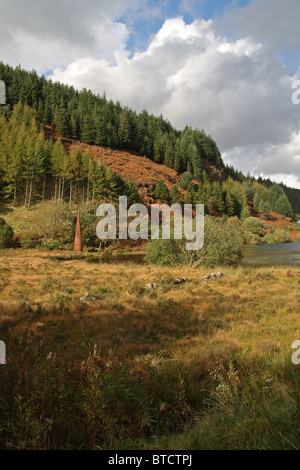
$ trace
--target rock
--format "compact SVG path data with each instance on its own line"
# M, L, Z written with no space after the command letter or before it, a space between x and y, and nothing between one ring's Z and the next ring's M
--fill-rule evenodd
M181 284L188 281L188 278L179 278L175 280L174 283L175 284Z
M154 283L150 283L149 285L148 283L145 289L151 291L155 290L157 287L158 286Z
M95 301L96 299L96 298L87 292L86 292L83 297L80 298L80 302L85 303L83 302Z
M206 276L203 277L202 280L207 283L207 282L212 281L216 279L219 279L225 275L221 272L217 272L219 273L211 273L210 275Z

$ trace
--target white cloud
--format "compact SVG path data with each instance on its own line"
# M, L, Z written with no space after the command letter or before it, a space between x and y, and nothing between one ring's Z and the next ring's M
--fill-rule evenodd
M279 59L279 49L285 47L291 54L298 48L300 31L296 20L300 13L299 0L253 0L244 8L231 9L228 15L213 21L196 20L188 26L181 18L168 19L153 37L146 49L131 56L125 46L137 18L158 17L167 1L155 2L155 8L151 10L152 1L146 0L41 0L0 0L0 60L15 65L19 64L28 69L35 68L41 73L53 70L52 78L73 85L78 88L87 87L100 94L105 91L107 96L139 111L145 109L155 114L162 114L180 129L187 125L200 128L211 134L222 151L224 160L245 172L255 170L256 174L273 175L300 187L299 141L300 137L300 106L291 105L291 76ZM181 4L182 11L188 11L193 5L183 0ZM229 30L236 33L227 38L224 31Z
M274 52L286 54L295 54L296 64L300 57L299 45L300 37L299 19L300 15L300 4L299 0L251 0L246 6L231 8L223 15L219 18L218 27L219 31L228 31L237 37L246 36L252 37L256 41L264 42Z
M55 69L52 79L71 84L79 88L86 86L100 93L106 92L108 96L139 111L145 109L156 114L161 113L177 127L182 129L186 124L203 129L216 140L223 154L225 161L246 172L256 167L256 174L285 175L291 181L290 175L296 175L293 181L300 187L300 162L296 155L299 149L295 145L299 137L300 121L299 114L300 108L292 104L291 99L292 91L291 87L292 79L277 57L270 55L267 48L249 38L230 40L216 35L213 21L196 20L190 25L185 24L182 18L175 18L166 21L153 39L146 51L137 53L131 59L126 51L120 49L115 55L116 65L112 66L106 61L86 58L75 61L65 69Z
M124 48L129 35L128 27L117 19L123 14L128 14L140 8L141 2L137 0L50 0L10 0L0 0L0 60L15 65L19 64L28 69L34 68L38 71L44 73L59 66L64 67L77 58L89 56L93 58L104 58L111 61L115 50Z

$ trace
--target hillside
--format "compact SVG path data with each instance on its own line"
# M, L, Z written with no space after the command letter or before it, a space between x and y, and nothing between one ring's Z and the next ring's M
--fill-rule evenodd
M285 217L285 227L292 231L291 225L296 213L300 213L300 192L272 182L247 177L231 168L225 167L216 142L202 130L187 127L182 131L177 131L163 116L156 117L144 111L139 114L107 99L105 95L101 97L87 90L78 91L71 87L49 81L33 72L27 72L19 68L15 69L0 63L0 78L6 82L8 104L0 109L0 194L3 199L11 202L13 207L24 206L29 210L33 204L52 200L64 202L71 210L91 202L110 201L117 204L120 195L126 195L130 204L140 201L149 204L154 201L168 203L204 204L206 213L226 218L236 217L243 221L251 216L260 218L273 229L281 227L280 220Z
M69 139L57 134L51 126L48 125L44 126L46 134L56 141L61 138L66 150L69 151L73 148L82 152L90 152L92 156L96 158L99 163L109 167L120 176L127 183L133 182L137 189L142 200L146 204L157 202L153 197L153 190L160 181L164 183L170 192L180 179L180 174L164 164L157 164L147 157L143 157L132 151L127 151L92 145ZM250 212L253 217L261 218L264 224L269 225L275 229L287 227L292 227L293 223L291 218L272 211L269 214L267 219L260 215L259 211L255 210L251 201L248 201ZM210 181L225 181L226 174L223 168L219 169L212 165L207 160L203 162ZM295 242L299 231L291 230L290 233L291 237ZM184 199L187 191L179 187L180 194ZM213 214L220 217L222 214L211 211ZM271 233L271 229L267 229L267 233ZM194 181L195 185L198 182Z
M55 141L61 140L67 152L72 150L84 152L89 152L99 163L111 168L116 173L127 183L133 182L144 202L154 202L153 191L156 185L161 181L165 184L170 192L180 179L180 173L162 163L157 163L152 160L133 151L116 149L101 146L91 145L59 135L50 125L44 125L45 133ZM218 181L223 182L226 178L226 174L223 168L218 168L210 163L205 158L202 162L210 181ZM180 187L178 189L183 198L186 194L186 191ZM197 180L193 182L197 185Z

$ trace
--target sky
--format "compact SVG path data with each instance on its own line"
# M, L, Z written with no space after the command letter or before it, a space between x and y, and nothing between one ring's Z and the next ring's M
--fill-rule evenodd
M178 129L182 129L187 125L203 130L214 138L226 163L247 174L266 177L300 189L300 106L292 102L293 82L300 79L300 0L156 0L0 0L0 61L15 66L19 64L27 70L33 69L53 80L70 84L79 89L84 87L128 106L139 112L144 109L156 115L162 115Z

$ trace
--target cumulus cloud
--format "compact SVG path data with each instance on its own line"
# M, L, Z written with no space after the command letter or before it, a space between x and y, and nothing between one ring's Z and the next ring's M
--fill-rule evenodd
M40 73L51 72L52 78L79 88L85 87L101 94L105 91L107 96L139 111L145 109L155 114L162 114L178 128L189 125L203 129L215 139L226 162L245 172L265 175L300 187L300 107L291 103L293 77L281 62L279 52L284 48L291 54L298 50L300 31L296 21L300 13L299 0L253 0L245 7L232 9L221 18L207 21L199 19L188 25L179 17L166 20L160 30L155 33L144 50L131 54L126 48L130 34L136 27L135 21L159 16L166 3L146 0L30 0L0 0L0 60L15 65L19 64L28 69L36 68ZM182 0L179 4L182 11L193 11L193 4Z
M261 174L282 178L300 187L299 134L299 107L292 104L292 78L276 55L270 55L268 48L250 38L231 40L216 34L213 21L198 20L189 25L184 22L182 18L174 18L166 21L150 43L146 51L137 53L131 58L124 49L115 53L116 64L112 66L105 60L94 60L89 57L74 61L65 69L55 69L52 79L69 83L78 88L86 86L100 93L106 92L108 96L134 108L138 111L145 109L156 114L162 114L172 122L176 127L181 128L188 124L203 129L215 138L226 162L245 172L254 171L256 175ZM292 180L290 175L297 175Z
M115 50L124 48L129 35L127 25L117 19L122 15L139 10L144 3L137 0L50 0L16 0L10 1L0 0L0 57L2 61L15 65L21 64L24 68L34 68L40 72L44 73L58 66L66 66L75 59L88 56L94 58L101 57L111 61Z
M300 12L300 4L299 0L253 0L243 7L230 8L220 19L218 23L218 28L222 31L229 31L239 37L247 35L258 41L265 43L275 51L296 55L295 59L299 60L300 56L299 46L300 36L299 22Z

